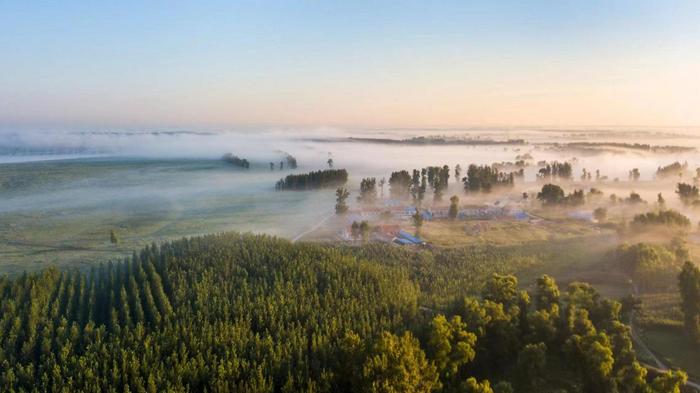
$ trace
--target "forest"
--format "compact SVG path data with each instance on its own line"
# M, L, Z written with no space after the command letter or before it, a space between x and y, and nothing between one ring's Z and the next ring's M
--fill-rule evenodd
M278 190L308 190L339 186L345 184L348 178L348 172L344 169L326 169L300 174L291 174L280 180L276 183L275 188Z
M626 321L630 311L620 302L603 298L588 284L576 282L561 290L551 277L541 276L530 291L521 290L516 277L487 270L472 276L471 286L440 288L434 274L449 276L461 267L449 261L463 261L460 256L418 254L418 258L433 258L435 268L416 259L416 254L390 247L344 248L291 242L270 237L230 233L190 238L148 247L119 263L104 264L88 272L48 270L0 280L0 366L0 382L7 392L83 391L90 392L233 391L256 392L549 392L677 392L688 377L682 372L651 373L637 361Z

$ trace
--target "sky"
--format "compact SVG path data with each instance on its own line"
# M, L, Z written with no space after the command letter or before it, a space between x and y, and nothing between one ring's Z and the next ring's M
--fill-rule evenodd
M118 128L341 127L393 128L503 126L700 126L700 0L482 1L138 1L0 1L0 128Z

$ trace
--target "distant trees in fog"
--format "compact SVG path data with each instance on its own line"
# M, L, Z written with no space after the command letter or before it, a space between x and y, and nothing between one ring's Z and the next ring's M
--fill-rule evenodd
M363 242L367 242L369 240L371 228L367 221L364 220L359 223L357 221L353 221L351 228L351 235L354 240L357 240L361 238Z
M313 171L308 173L300 174L294 174L288 175L284 178L278 181L275 187L278 190L306 190L333 187L347 183L348 174L345 169L329 169L327 170Z
M606 220L607 216L607 209L604 207L597 207L593 212L593 216L598 222L602 222Z
M341 215L347 213L348 207L346 201L350 194L345 187L339 187L336 191L336 200L335 211L337 215Z
M565 198L565 194L563 190L560 186L553 184L547 184L542 187L541 191L537 195L537 199L541 201L544 205L555 205L563 203Z
M412 183L412 179L410 174L405 170L398 171L392 172L388 181L389 185L390 194L392 198L397 199L407 199L410 194L410 188Z
M415 228L415 232L416 236L420 236L422 226L424 221L423 216L420 211L417 208L415 212L412 216L412 218L413 224Z
M517 172L509 172L511 173L502 172L495 168L487 165L479 166L472 164L470 164L467 170L466 176L462 179L465 191L470 192L491 192L494 188L505 187L513 187L516 176L522 175L522 169Z
M638 169L639 168L633 168L633 169L629 171L628 177L630 181L638 181L640 177L640 173Z
M459 197L455 195L450 198L450 206L448 212L448 218L453 219L457 218L458 213L459 209Z
M625 203L633 205L646 203L646 201L641 198L640 194L636 193L637 192L631 191L629 197L625 198L624 201Z
M687 171L688 166L687 162L682 164L679 162L674 162L674 163L661 167L657 167L656 176L658 178L665 178L677 176L680 177Z
M538 179L545 181L570 180L572 179L572 166L569 162L565 162L561 163L556 161L551 163L546 164L544 167L539 169L537 176Z
M373 204L377 201L377 197L376 178L372 177L373 178L362 178L360 185L360 194L357 199L358 202L365 204Z
M426 191L427 185L426 175L427 171L414 169L413 172L411 182L410 191L413 201L416 206L421 206Z
M682 229L690 228L691 224L689 218L674 210L670 209L657 212L648 212L644 214L639 214L634 217L632 221L632 228L644 229L650 226L661 226L674 227Z
M241 168L244 169L248 169L250 168L250 164L248 160L246 159L242 159L230 153L227 153L222 156L222 160L228 163Z
M687 205L692 204L697 201L700 196L700 191L697 186L685 183L678 183L676 193L679 197L682 202Z
M289 169L296 169L297 167L297 159L293 156L289 154L287 154L286 159L287 165Z
M551 206L560 205L578 206L585 203L585 195L583 189L575 190L567 195L566 195L561 187L555 184L545 184L537 195L537 199L541 201L545 205Z

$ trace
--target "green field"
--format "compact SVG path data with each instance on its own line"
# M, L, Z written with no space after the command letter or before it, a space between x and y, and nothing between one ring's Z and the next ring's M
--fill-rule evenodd
M215 160L168 160L83 159L73 160L0 165L0 273L14 274L51 265L85 268L100 262L122 258L148 244L193 235L234 230L290 237L305 230L331 211L333 202L331 191L309 192L274 192L273 187L281 173L261 170L240 171ZM114 229L120 241L117 245L111 244L109 234Z

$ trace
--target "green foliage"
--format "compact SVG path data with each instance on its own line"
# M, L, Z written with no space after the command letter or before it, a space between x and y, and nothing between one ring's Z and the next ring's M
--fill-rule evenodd
M555 306L559 307L560 291L553 278L547 275L543 275L537 279L535 298L535 306L537 310L551 310Z
M425 354L420 347L420 342L408 331L399 337L384 331L372 347L371 353L364 363L362 376L365 381L365 391L375 393L428 393L440 388L439 378L435 366L427 359Z
M308 190L332 187L334 187L345 184L348 178L348 172L344 169L328 169L326 170L313 171L308 173L287 175L285 178L278 181L275 186L276 190Z
M688 378L686 373L682 371L678 370L671 370L654 379L652 384L652 388L655 393L680 393L682 388L686 383Z
M467 331L467 327L462 321L460 316L454 316L448 321L444 315L441 314L433 318L430 324L427 345L430 350L431 358L435 362L438 371L445 381L451 380L457 376L461 368L473 360L476 354L474 349L477 338L475 334Z
M691 225L690 220L682 214L672 209L635 215L631 223L632 227L638 230L641 230L656 226L663 226L674 229L688 229Z
M523 347L518 354L517 367L521 375L521 384L526 390L533 391L537 391L545 376L546 368L546 356L547 348L545 344L541 342L536 344L528 344Z
M571 194L566 195L561 187L555 184L545 184L537 195L537 199L541 201L545 205L553 206L556 205L561 205L578 206L586 203L585 195L583 190L574 190Z
M685 262L679 277L679 289L681 297L681 306L684 316L684 324L686 332L690 339L695 343L700 343L700 269L691 262Z
M530 294L520 289L516 277L493 272L503 265L513 269L515 257L495 248L409 251L398 247L367 245L355 248L335 248L309 244L295 244L265 236L223 234L182 240L149 247L123 262L104 265L88 274L50 269L12 279L0 277L0 385L6 391L111 391L148 392L156 391L345 392L447 392L466 391L481 392L548 391L554 387L583 392L646 392L650 389L676 389L684 374L666 373L649 384L632 348L630 329L620 321L620 304L603 298L587 283L572 283L563 297L552 277L539 277L534 294L535 307L530 307ZM551 367L560 367L555 375L545 372ZM481 291L482 297L464 297Z
M401 271L366 262L314 245L297 245L263 236L228 234L188 239L147 248L124 263L104 265L88 274L51 269L12 280L0 278L0 365L0 384L4 391L190 391L239 391L306 390L337 391L337 377L346 365L336 363L347 331L353 331L366 338L405 327L415 314L418 294L416 288Z
M469 377L462 385L461 391L467 393L494 393L490 386L490 382L487 380L480 382L474 377Z
M682 262L671 250L665 246L646 243L640 243L632 245L623 245L618 248L612 256L620 268L633 279L636 284L643 290L656 289L661 289L669 287L673 287Z
M565 195L563 190L560 186L553 184L547 184L542 187L542 189L537 195L537 199L541 201L546 205L555 205L563 203L565 200Z

